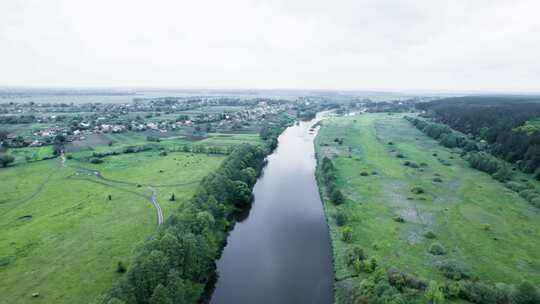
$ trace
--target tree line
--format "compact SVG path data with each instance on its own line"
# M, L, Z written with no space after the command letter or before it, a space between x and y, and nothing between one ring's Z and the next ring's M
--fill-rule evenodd
M476 137L485 141L490 144L490 152L508 161L515 163L522 170L527 173L534 173L540 180L540 130L527 131L519 128L528 121L540 117L540 97L531 96L515 97L496 96L480 97L471 97L448 98L425 103L416 104L417 108L426 111L437 120L459 131Z
M540 194L532 184L521 181L514 181L514 169L506 162L497 158L490 153L486 152L487 148L477 144L475 141L457 133L447 126L439 123L435 123L416 118L408 117L404 117L420 130L429 136L437 140L444 146L450 148L461 148L463 152L462 156L468 162L471 167L489 174L495 179L505 184L506 187L516 192L523 198L534 206L540 208ZM537 180L540 175L536 174Z
M277 145L277 138L283 129L287 127L289 120L284 119L268 127L268 134L263 139L265 144L261 147L248 144L242 144L235 147L217 170L203 179L192 199L174 212L157 231L147 239L137 253L131 266L104 298L102 304L136 304L197 303L203 294L206 285L215 273L215 261L221 253L229 230L234 224L232 214L236 211L248 208L252 201L252 189L265 163L265 158Z

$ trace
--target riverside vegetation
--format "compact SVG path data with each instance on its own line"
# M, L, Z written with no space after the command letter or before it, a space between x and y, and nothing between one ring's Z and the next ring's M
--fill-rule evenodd
M133 290L121 289L122 283L106 294L119 280L140 283L130 278L141 270L150 275L150 270L144 266L149 255L145 251L163 232L177 232L188 227L194 231L178 242L185 242L185 254L176 279L182 282L183 299L189 302L197 302L206 284L205 279L212 276L214 258L218 256L227 231L234 223L233 212L248 207L252 186L260 168L263 156L276 146L278 136L295 114L280 110L279 105L268 107L256 123L248 122L254 115L234 114L235 119L246 117L242 130L219 129L217 124L199 131L196 123L189 129L178 132L158 132L154 130L134 132L88 134L84 142L70 141L59 135L55 137L54 144L37 147L13 147L0 136L2 160L9 158L0 174L0 213L0 270L2 278L0 303L24 303L33 300L45 303L130 302L135 296L141 302L141 295L129 295ZM156 229L156 212L150 202L155 195L166 222ZM198 204L207 187L226 191L217 193L211 191L203 205ZM178 284L159 282L171 292ZM180 299L177 294L167 294L165 298ZM168 279L172 280L173 274L166 273ZM210 210L205 208L211 205L216 208ZM242 172L230 168L243 168ZM206 243L208 237L213 241Z
M476 143L452 133L449 128L441 126L440 144L418 130L400 114L377 113L334 118L324 121L316 139L316 148L318 161L317 178L320 186L333 245L336 299L340 303L539 303L540 265L540 213L528 197L512 189L515 182L526 186L532 191L538 188L538 183L532 176L513 171L507 177L502 160L489 171L496 179L475 168L492 167L483 163L493 161L481 152ZM435 126L425 125L422 129L428 134L434 133Z

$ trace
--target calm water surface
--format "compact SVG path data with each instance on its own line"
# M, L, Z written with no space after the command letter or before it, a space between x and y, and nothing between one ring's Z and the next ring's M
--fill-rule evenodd
M314 120L290 127L279 137L279 145L273 154L268 157L268 163L254 188L255 201L247 219L237 224L229 236L227 245L221 258L217 263L219 277L211 300L213 304L230 303L333 303L333 277L331 251L328 230L314 175L316 163L314 156L313 142L315 134L308 129L321 118L321 113Z

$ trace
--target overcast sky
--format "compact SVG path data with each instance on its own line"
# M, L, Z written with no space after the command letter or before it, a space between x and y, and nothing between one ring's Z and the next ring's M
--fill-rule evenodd
M1 0L0 5L0 86L171 86L189 88L302 88L310 89L407 90L540 91L540 0L362 0L329 1L315 0L194 0L190 1L84 0Z

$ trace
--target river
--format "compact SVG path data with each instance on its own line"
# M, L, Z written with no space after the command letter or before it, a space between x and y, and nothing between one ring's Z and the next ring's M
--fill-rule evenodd
M268 158L268 162L254 189L255 198L249 215L245 220L238 222L228 238L228 242L221 257L217 262L218 278L211 300L213 304L246 303L333 303L333 282L332 257L328 229L314 174L316 164L313 141L316 134L309 129L325 114L319 113L315 119L289 127L280 135L278 148Z

